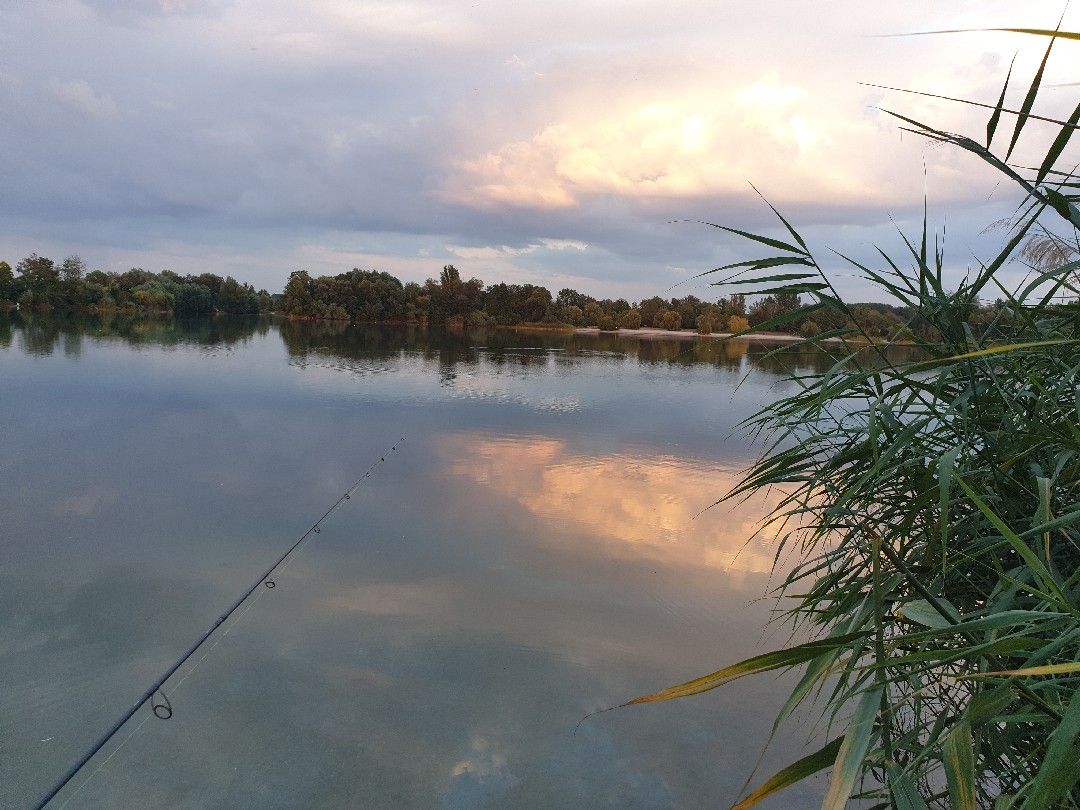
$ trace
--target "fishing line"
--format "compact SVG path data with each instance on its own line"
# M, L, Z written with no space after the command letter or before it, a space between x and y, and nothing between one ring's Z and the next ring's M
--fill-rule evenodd
M321 533L321 524L352 495L355 490L406 440L404 435L394 445L374 462L277 560L258 577L253 583L200 637L175 663L170 666L110 728L91 747L34 806L36 810L42 810L128 722L143 705L150 701L152 715L162 720L169 720L174 713L169 698L219 644L264 594L276 587L275 572L279 574L285 570L292 557L312 535ZM246 601L247 605L182 676L166 694L165 683L198 652ZM81 790L143 726L151 718L149 713L74 792Z

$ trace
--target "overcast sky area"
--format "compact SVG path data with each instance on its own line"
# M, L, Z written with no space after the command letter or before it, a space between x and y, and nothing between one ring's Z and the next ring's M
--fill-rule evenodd
M729 235L683 218L772 231L776 221L750 187L751 182L803 232L842 291L856 299L879 299L831 251L872 259L874 243L899 253L896 227L917 236L925 191L933 224L947 224L946 258L953 277L992 253L1004 234L983 229L1011 212L1018 197L973 158L902 132L880 106L980 139L988 111L867 87L864 81L995 103L1013 54L1018 53L1009 103L1018 107L1047 41L997 32L910 37L883 36L938 29L1056 25L1062 2L791 2L730 0L490 2L366 2L362 0L0 0L0 256L13 264L31 251L58 259L77 252L95 269L227 273L277 293L293 269L328 275L361 266L422 282L448 263L487 282L531 282L635 300L652 294L717 296L701 279L668 289L713 266L758 254ZM1039 111L1067 117L1075 104L1079 45L1062 41L1050 61ZM1053 127L1030 125L1013 160L1020 164L1056 133ZM1080 29L1075 8L1062 27Z

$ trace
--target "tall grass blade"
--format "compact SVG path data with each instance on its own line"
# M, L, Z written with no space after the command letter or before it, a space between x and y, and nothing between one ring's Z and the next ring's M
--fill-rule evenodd
M999 122L1016 57L1014 54L1009 66L1005 81L1002 87L1001 93L987 124L986 131L986 148L990 148Z
M1045 758L1033 783L1033 789L1024 806L1028 810L1042 810L1055 806L1080 780L1080 747L1075 743L1080 732L1080 689L1074 693L1060 725L1051 734Z
M790 764L776 773L743 799L732 806L730 810L746 810L772 795L781 791L833 765L844 738L840 736L817 751Z
M1008 161L1019 139L1021 132L1026 124L1032 107L1039 90L1051 50L1057 37L1052 35L1049 42L1045 53L1026 96L1022 102L1019 115L1004 159Z
M827 792L822 805L823 810L843 810L847 805L855 784L863 767L863 761L869 748L882 692L877 689L866 691L856 707L838 752Z
M1080 674L1080 661L1047 665L1027 667L1017 669L994 671L964 676L968 679L998 677L1031 677L1053 675L1063 675Z
M1078 104L1066 124L1062 128L1049 150L1043 162L1039 168L1035 181L1036 185L1041 184L1053 167L1070 140L1080 120L1080 104Z
M897 810L928 810L926 803L919 794L918 790L909 775L895 766L890 766L888 770L889 776L889 785L893 804Z
M945 737L943 748L943 758L947 779L951 805L954 810L977 810L977 795L975 785L975 767L971 726L967 720L960 720Z
M708 691L747 675L796 666L845 646L868 634L860 632L842 635L770 652L749 658L702 677L651 694L640 696L626 702L622 706L661 702Z

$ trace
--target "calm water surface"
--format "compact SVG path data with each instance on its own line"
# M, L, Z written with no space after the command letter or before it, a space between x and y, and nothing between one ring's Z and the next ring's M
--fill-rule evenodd
M173 719L156 721L145 708L116 738L127 741L110 759L98 756L56 803L88 808L503 807L704 807L730 804L754 766L787 681L752 678L695 699L600 714L574 729L584 715L780 644L784 633L766 629L771 548L767 537L748 543L762 504L701 512L729 486L751 451L733 426L784 389L783 373L824 361L806 353L765 358L766 346L495 332L473 335L232 319L179 323L110 319L82 321L0 318L0 807L30 805L257 576L404 433L407 440L347 502L227 636L172 693ZM810 725L783 734L765 757L764 776L806 751ZM788 793L772 807L813 806L823 786L817 782Z

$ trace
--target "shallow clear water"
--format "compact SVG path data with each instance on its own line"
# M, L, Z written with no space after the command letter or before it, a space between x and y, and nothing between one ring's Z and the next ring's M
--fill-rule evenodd
M258 575L403 434L407 439L341 509L179 687L171 680L173 719L156 721L145 708L77 778L55 803L75 807L698 807L730 804L754 766L788 681L750 678L695 699L582 716L783 643L784 632L766 629L771 548L766 536L748 543L763 504L707 510L751 455L735 424L783 390L782 373L824 361L808 353L766 358L766 346L497 332L469 335L237 319L173 322L7 318L0 328L0 807L29 806ZM761 776L805 753L813 729L796 726L772 743ZM812 807L822 786L815 782L785 794L773 807Z

